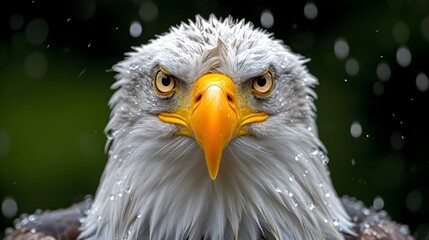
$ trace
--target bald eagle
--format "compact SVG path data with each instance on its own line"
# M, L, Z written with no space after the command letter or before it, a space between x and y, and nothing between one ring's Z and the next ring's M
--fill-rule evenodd
M208 19L198 16L193 20L171 28L169 32L133 49L124 60L113 66L117 80L112 87L115 91L109 103L112 110L106 129L108 160L95 197L66 209L41 213L33 223L22 218L8 235L7 239L24 239L28 237L51 239L85 239L90 240L113 239L341 239L412 239L406 228L390 220L386 214L366 207L356 199L338 196L330 179L326 149L318 136L314 102L316 95L313 89L318 80L309 73L305 65L307 61L269 33L244 20L238 21L231 17L220 19L212 15Z

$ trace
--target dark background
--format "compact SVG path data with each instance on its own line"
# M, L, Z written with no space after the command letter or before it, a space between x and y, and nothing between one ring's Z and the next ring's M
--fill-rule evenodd
M211 12L224 17L230 14L237 18L245 18L261 28L261 13L269 11L275 22L268 30L287 44L295 51L311 59L307 68L321 81L316 91L320 97L317 101L319 133L329 152L331 175L339 195L354 196L370 206L376 198L376 205L386 210L394 220L408 224L417 239L429 239L429 180L429 130L427 78L429 74L429 0L334 1L261 1L255 4L246 1L206 0L159 1L139 0L128 1L96 0L53 1L29 0L0 2L0 201L2 208L0 215L0 235L22 213L32 213L37 209L53 209L65 207L84 198L88 194L94 194L107 157L104 151L105 136L103 130L109 115L107 103L112 92L110 88L114 74L108 70L135 46L145 43L156 35L164 32L174 25L200 14L206 18ZM340 38L348 44L349 52L343 58L335 56L334 45ZM401 65L397 58L398 49L408 49L411 56L411 63ZM137 37L130 36L130 25L134 20L142 25L142 34ZM314 19L304 14L305 6L317 6L317 15ZM363 129L361 134L353 136L350 129L354 122ZM390 66L381 77L377 75L377 66ZM346 66L353 65L359 64L358 70L346 70ZM417 87L416 79L424 84Z

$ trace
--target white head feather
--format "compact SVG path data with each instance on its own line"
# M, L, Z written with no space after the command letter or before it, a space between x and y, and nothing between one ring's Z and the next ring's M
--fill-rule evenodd
M109 157L93 206L85 223L81 238L88 239L299 239L343 239L341 231L350 233L352 224L342 206L330 180L325 149L318 137L315 121L314 92L312 88L318 81L307 72L303 59L263 30L254 28L251 23L237 22L229 17L224 20L211 16L207 21L198 15L194 22L184 23L147 44L134 49L125 60L114 66L114 70L118 72L117 81L113 86L117 90L109 103L112 108L111 120L107 126ZM256 110L268 113L269 117L266 121L248 126L249 136L241 136L232 140L224 150L218 177L214 182L207 172L203 152L195 140L188 137L174 135L180 126L161 122L157 116L158 112L174 110L177 105L177 97L161 98L154 93L152 83L153 75L159 65L184 82L183 88L188 88L201 76L209 72L217 72L229 76L238 86L268 68L272 69L276 78L276 85L271 95L265 99L251 98L249 104Z

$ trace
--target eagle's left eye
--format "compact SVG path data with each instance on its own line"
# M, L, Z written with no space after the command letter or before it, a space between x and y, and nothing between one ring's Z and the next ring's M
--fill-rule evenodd
M252 79L252 92L253 92L258 95L263 97L269 95L271 92L273 88L274 83L273 81L273 77L272 73L268 70L267 71L260 75Z
M176 79L171 75L167 73L164 69L160 68L156 73L154 77L154 88L156 92L162 96L167 96L176 90Z

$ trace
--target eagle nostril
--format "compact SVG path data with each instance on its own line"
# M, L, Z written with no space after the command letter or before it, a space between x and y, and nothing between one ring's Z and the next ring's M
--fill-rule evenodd
M201 99L202 98L202 94L199 94L195 97L194 102L194 103L198 103Z
M235 102L234 101L234 99L232 95L230 94L226 94L227 96L227 100L231 103Z

